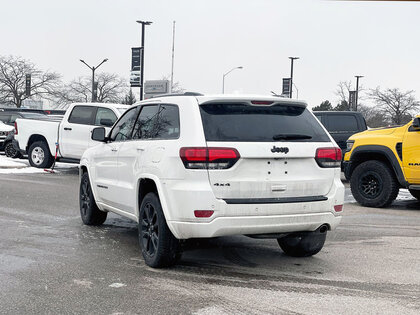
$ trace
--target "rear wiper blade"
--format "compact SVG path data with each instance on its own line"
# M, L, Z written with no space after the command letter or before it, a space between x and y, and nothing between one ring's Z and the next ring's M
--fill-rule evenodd
M312 136L300 134L278 134L273 136L273 140L294 140L307 139L311 139L312 137Z

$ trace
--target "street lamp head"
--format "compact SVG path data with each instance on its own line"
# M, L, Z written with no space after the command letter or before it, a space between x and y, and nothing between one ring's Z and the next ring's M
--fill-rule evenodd
M289 57L289 59L295 60L300 59L300 57Z
M81 59L79 60L83 63L85 63L85 61Z
M236 68L238 69L243 69L243 66L239 66L239 67Z
M146 25L150 25L154 22L148 21L142 21L138 20L135 22Z
M109 61L108 60L108 58L106 58L102 61L105 62Z

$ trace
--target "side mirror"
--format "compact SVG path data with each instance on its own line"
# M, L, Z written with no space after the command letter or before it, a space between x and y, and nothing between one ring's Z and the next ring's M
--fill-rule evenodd
M106 132L104 127L96 127L98 128L94 128L91 135L91 139L97 141L101 142L105 142L106 141L105 132Z
M106 126L107 127L111 127L113 125L113 121L111 119L103 118L104 119L100 119L100 125Z

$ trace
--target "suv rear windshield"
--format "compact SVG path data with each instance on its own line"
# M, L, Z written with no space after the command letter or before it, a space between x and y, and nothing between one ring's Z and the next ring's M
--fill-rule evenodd
M267 106L255 106L244 104L230 103L228 104L205 104L200 106L200 110L206 139L208 141L229 141L252 142L293 141L306 142L329 142L330 140L328 136L318 122L306 108L286 104Z

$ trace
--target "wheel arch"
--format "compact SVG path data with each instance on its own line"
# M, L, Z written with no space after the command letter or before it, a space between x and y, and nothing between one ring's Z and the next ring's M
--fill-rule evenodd
M96 186L92 184L94 183L93 182L91 174L89 171L88 165L84 164L80 164L79 169L79 185L80 185L83 174L86 173L88 174L89 180L94 198L97 203L99 199L97 196ZM103 207L98 204L98 206L100 209L100 210L104 211Z
M43 135L38 134L34 134L29 137L26 148L26 152L28 152L31 145L36 142L39 141L44 141L47 145L49 149L49 144L47 140Z
M141 203L146 194L150 192L155 192L159 198L166 222L169 228L175 237L177 237L177 235L172 227L170 223L170 218L171 218L168 204L165 195L163 191L162 184L158 177L154 175L150 174L142 174L137 181L137 189L136 187L137 195L137 199L135 213L136 217L139 218L139 214Z
M363 145L354 149L352 153L350 158L351 164L349 170L349 175L351 176L355 168L362 163L366 161L373 160L378 160L383 162L387 164L394 173L399 183L402 187L407 188L408 184L405 178L403 171L399 162L396 156L393 151L389 148L385 146L379 145Z

